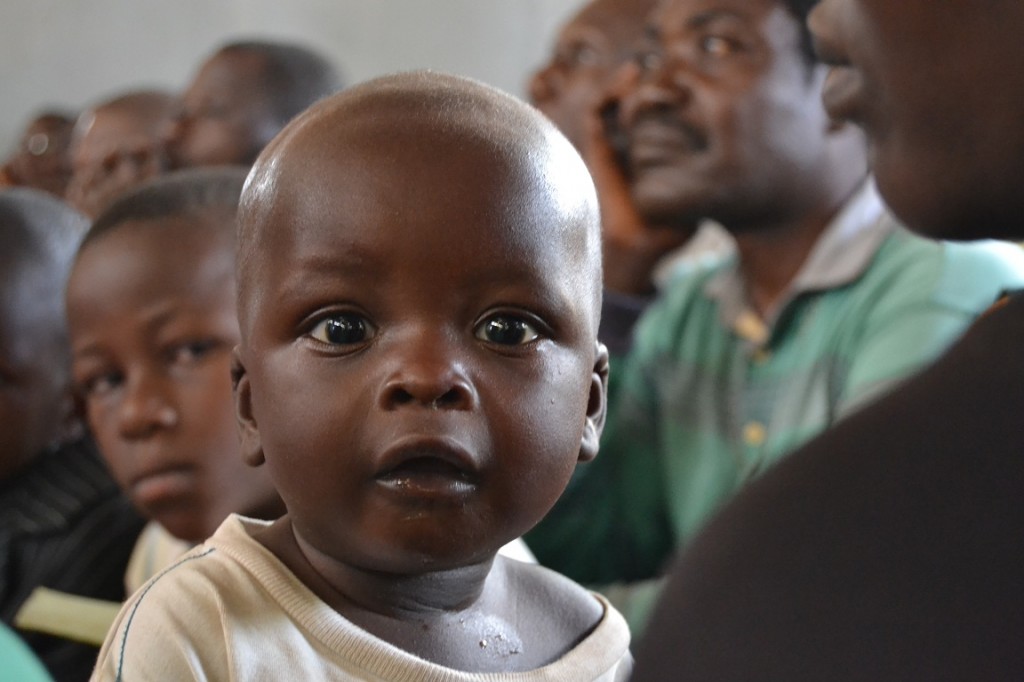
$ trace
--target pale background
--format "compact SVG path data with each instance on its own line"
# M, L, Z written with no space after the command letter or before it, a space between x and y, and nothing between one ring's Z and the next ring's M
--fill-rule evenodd
M125 89L148 85L178 90L185 86L202 57L226 40L247 37L299 39L333 59L349 84L395 70L431 68L472 76L522 97L529 73L545 59L558 27L585 0L0 0L0 156L5 156L32 113L47 106L76 109Z

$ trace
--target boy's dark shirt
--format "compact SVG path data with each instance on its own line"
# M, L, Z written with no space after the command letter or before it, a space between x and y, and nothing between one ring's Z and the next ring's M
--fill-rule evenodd
M683 556L638 652L635 682L676 679L711 680L1020 680L1024 677L1024 295L1019 294L981 318L942 359L897 390L807 444L742 493L712 522Z
M116 601L124 600L124 574L131 551L144 522L133 510L108 473L91 441L83 440L38 457L25 471L0 484L0 620L12 627L15 614L34 588L42 586L72 594ZM57 682L87 680L98 652L96 647L42 634L18 631L44 663Z

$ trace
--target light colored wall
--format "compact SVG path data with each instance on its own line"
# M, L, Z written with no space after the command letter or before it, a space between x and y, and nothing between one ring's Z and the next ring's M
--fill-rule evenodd
M584 0L0 0L0 155L4 155L32 113L51 104L76 109L121 90L146 85L182 89L203 56L228 39L254 36L303 40L335 60L350 83L399 69L434 68L474 77L522 96L528 74L544 59L558 27Z

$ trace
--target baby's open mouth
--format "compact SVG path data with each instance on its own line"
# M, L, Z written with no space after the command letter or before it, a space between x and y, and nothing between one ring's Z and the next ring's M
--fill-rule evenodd
M446 459L429 455L411 457L403 461L396 466L377 476L377 480L386 487L397 492L409 493L413 495L440 496L463 495L475 489L477 482L477 477L473 472L467 471Z

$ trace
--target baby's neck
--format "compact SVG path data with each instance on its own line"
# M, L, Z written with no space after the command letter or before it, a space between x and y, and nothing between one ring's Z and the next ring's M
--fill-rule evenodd
M489 672L533 669L550 661L553 653L543 647L525 646L515 618L504 613L510 601L504 570L498 567L492 572L493 557L475 565L414 575L402 576L358 569L324 557L298 538L285 517L254 537L276 555L322 600L360 628L396 646L427 660L463 671Z
M317 554L296 536L287 515L254 537L282 560L309 589L348 620L369 633L423 659L456 670L476 673L531 671L560 658L596 626L603 613L598 602L582 588L562 578L553 579L519 562L494 559L455 569L405 576L360 570Z
M464 611L473 608L483 596L494 556L483 562L457 568L405 575L369 570L341 562L318 551L295 533L286 515L255 537L276 555L309 587L322 599L344 615L354 620L362 612L395 619L415 619L430 618L439 614Z

